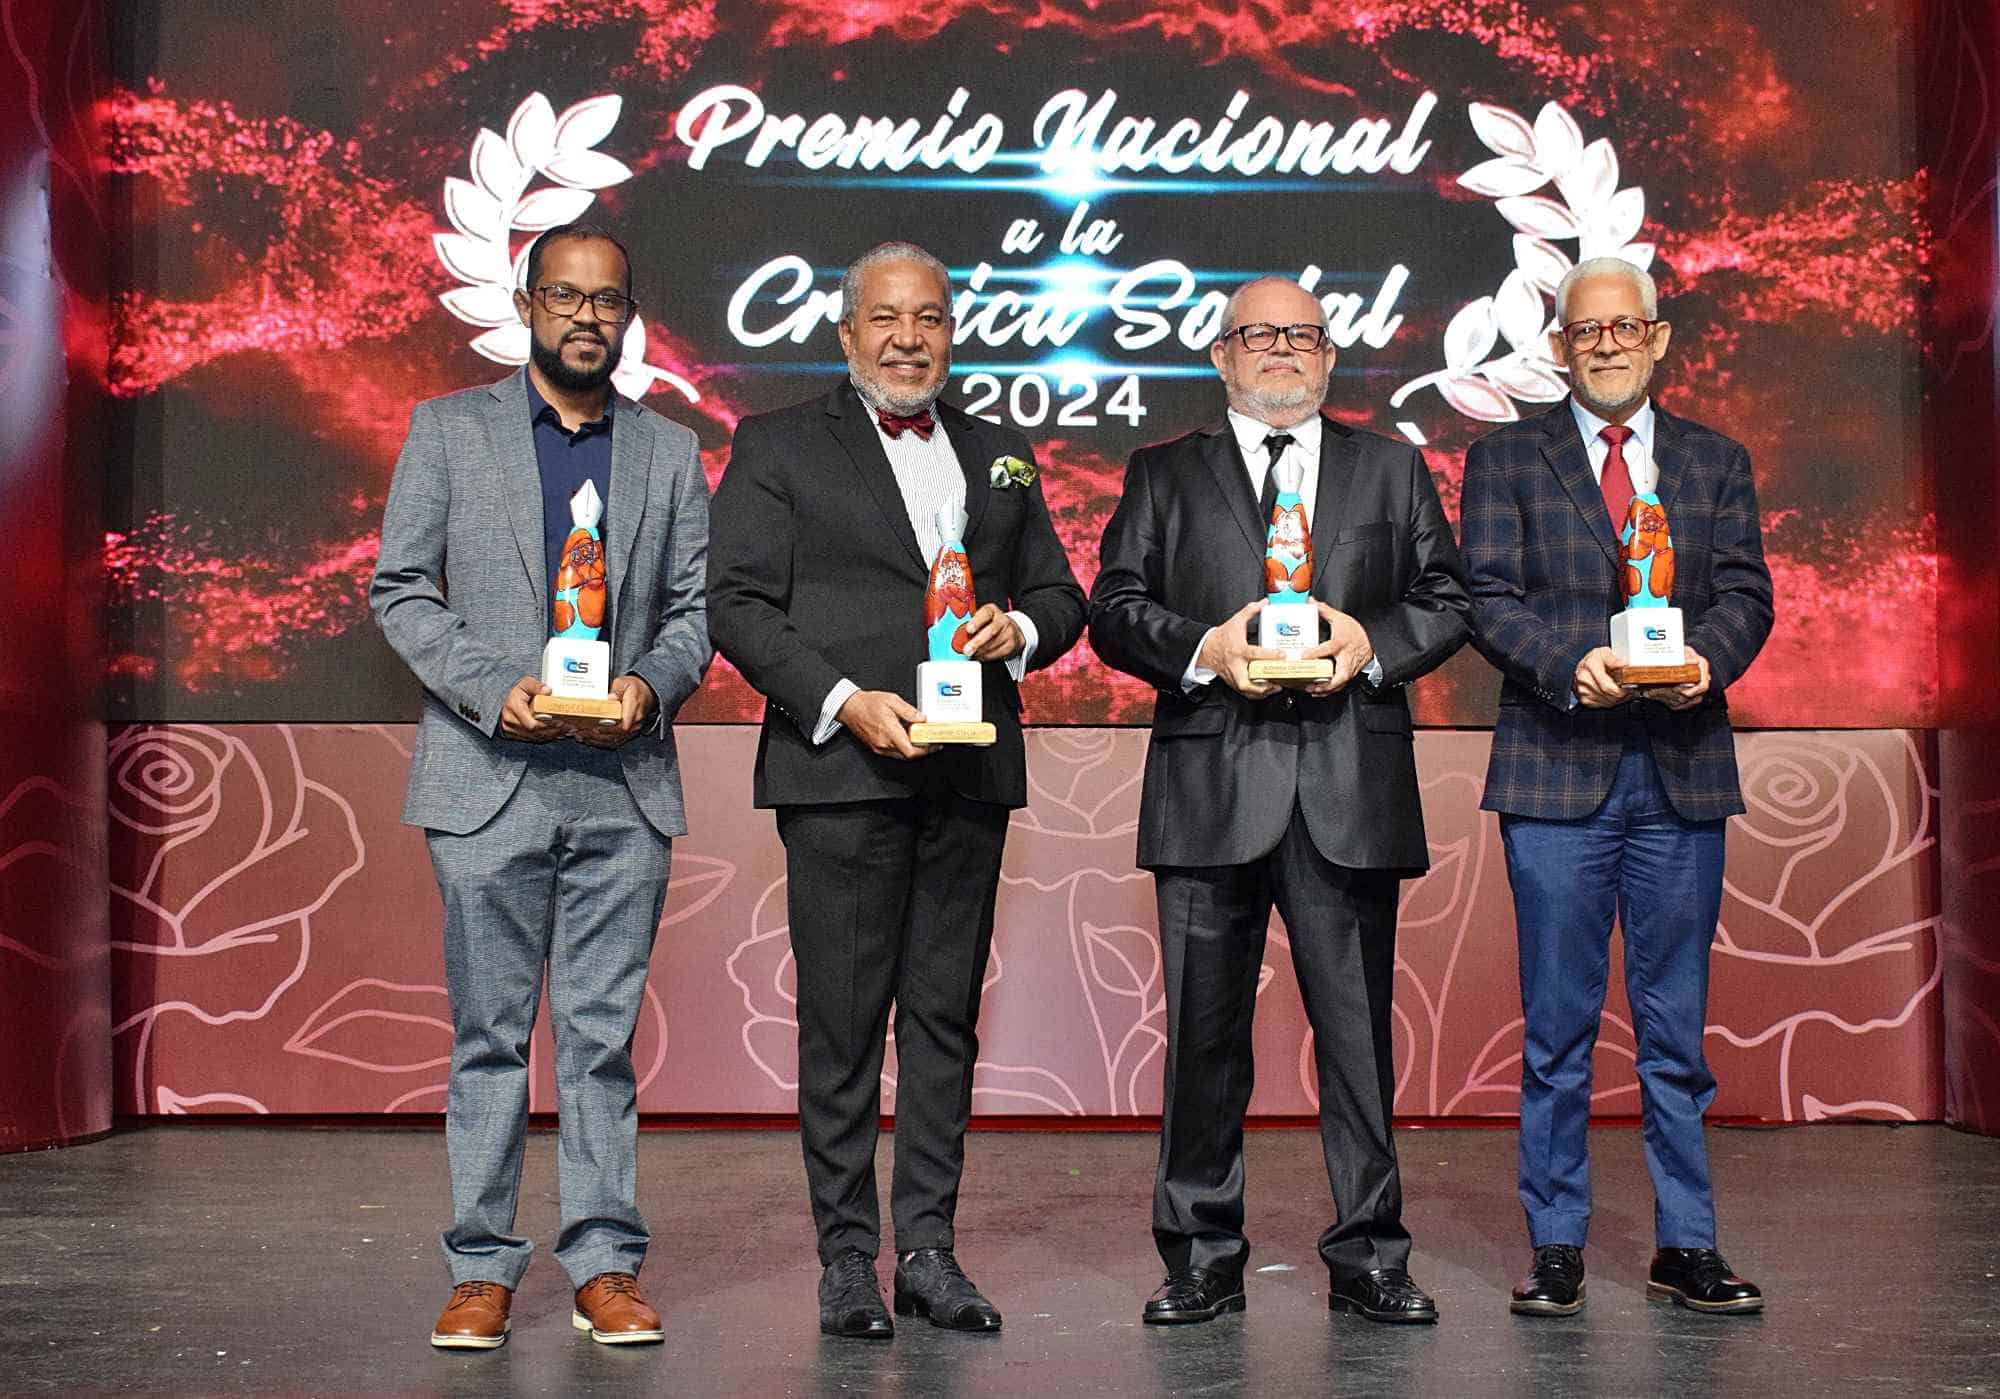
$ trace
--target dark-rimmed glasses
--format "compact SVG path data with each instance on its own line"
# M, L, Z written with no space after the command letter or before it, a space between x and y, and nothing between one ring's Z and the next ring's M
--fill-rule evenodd
M587 297L578 289L557 282L535 288L531 295L551 314L567 318L575 316L586 299L590 302L598 319L610 323L621 323L630 318L636 307L636 301L618 292L607 290L597 292Z
M1268 351L1276 345L1281 333L1292 349L1303 352L1311 352L1320 349L1328 339L1326 329L1320 325L1308 323L1293 324L1280 327L1269 323L1251 323L1229 329L1224 338L1237 337L1246 350L1254 352Z
M1645 342L1654 328L1665 323L1663 320L1639 318L1626 316L1604 323L1594 320L1582 320L1563 325L1561 335L1570 349L1580 352L1593 350L1600 344L1606 329L1610 332L1614 344L1623 349L1636 349Z

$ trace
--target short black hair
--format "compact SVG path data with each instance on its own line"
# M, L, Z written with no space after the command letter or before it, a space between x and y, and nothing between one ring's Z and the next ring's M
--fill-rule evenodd
M625 294L631 297L633 289L632 261L624 244L608 227L591 222L572 222L553 227L539 235L530 247L526 265L527 289L532 290L538 283L543 257L547 246L553 242L566 239L599 240L608 242L618 249L626 265Z

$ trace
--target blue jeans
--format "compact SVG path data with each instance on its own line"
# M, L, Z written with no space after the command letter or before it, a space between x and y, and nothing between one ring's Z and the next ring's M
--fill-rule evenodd
M1502 815L1501 829L1516 912L1524 1028L1518 1186L1533 1246L1585 1243L1590 1215L1587 1132L1591 1095L1592 1058L1607 984L1610 934L1615 914L1624 934L1626 982L1634 1020L1645 1154L1655 1191L1655 1236L1659 1247L1701 1248L1715 1245L1714 1212L1702 1121L1716 1089L1703 1052L1711 943L1720 911L1725 821L1688 821L1674 812L1648 747L1641 737L1626 749L1606 802L1589 817L1563 821Z

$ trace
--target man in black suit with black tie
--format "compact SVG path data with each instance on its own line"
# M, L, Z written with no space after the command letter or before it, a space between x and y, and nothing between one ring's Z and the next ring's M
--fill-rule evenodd
M1468 639L1468 598L1457 548L1419 451L1348 427L1320 413L1335 356L1320 303L1295 283L1265 277L1236 292L1210 355L1227 388L1227 418L1132 456L1119 506L1107 527L1091 607L1091 639L1100 657L1158 687L1142 797L1137 862L1154 873L1167 987L1167 1060L1153 1230L1168 1276L1142 1312L1147 1324L1203 1321L1244 1307L1242 1124L1252 1090L1252 1015L1272 903L1283 916L1315 1044L1323 1144L1337 1215L1317 1245L1330 1274L1329 1306L1383 1322L1434 1323L1436 1304L1411 1278L1391 1120L1393 1089L1390 1023L1398 881L1428 868L1405 685L1439 665ZM1313 546L1311 591L1330 638L1305 654L1334 661L1332 677L1296 692L1250 677L1250 662L1279 655L1250 645L1246 632L1262 605L1271 479L1296 465Z
M885 1031L892 999L899 1061L892 1208L896 1310L954 1330L996 1331L1002 1319L955 1262L953 1224L977 1048L975 1032L1009 812L1027 803L1018 681L1063 655L1081 635L1086 605L1050 521L1025 437L936 401L949 373L953 301L946 267L918 246L891 242L862 255L843 280L840 334L850 377L823 397L741 421L712 508L709 623L714 644L768 700L753 779L757 806L775 808L787 859L789 929L796 967L801 1131L821 1261L820 1328L831 1335L885 1339L893 1333L874 1268L881 1234L874 1169ZM923 601L940 543L939 511L964 510L963 537L979 602L960 650L983 665L983 718L998 730L992 747L927 750L910 741L917 667L928 657Z

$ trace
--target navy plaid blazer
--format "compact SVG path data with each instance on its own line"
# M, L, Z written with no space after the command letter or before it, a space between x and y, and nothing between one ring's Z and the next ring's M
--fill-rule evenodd
M1607 618L1624 606L1614 529L1567 399L1542 414L1501 427L1471 446L1464 473L1460 531L1472 598L1473 643L1505 676L1482 807L1499 812L1548 819L1576 819L1596 811L1608 794L1630 729L1637 724L1646 732L1664 786L1677 812L1689 820L1718 819L1744 810L1724 691L1750 666L1773 626L1773 587L1762 553L1759 516L1748 454L1741 443L1656 407L1655 460L1678 565L1671 600L1684 614L1687 644L1711 663L1711 688L1701 704L1679 713L1643 700L1607 710L1579 708L1571 695L1575 667L1589 650L1608 643Z

